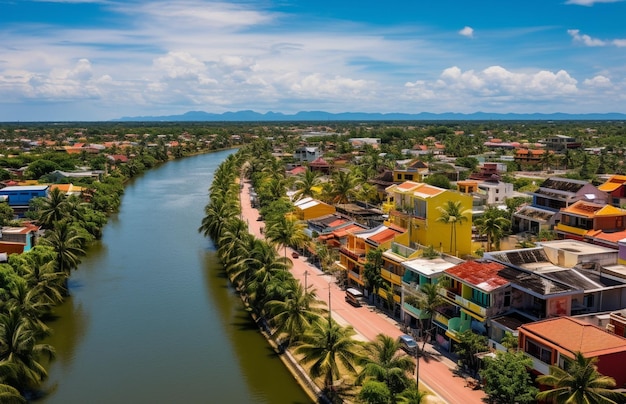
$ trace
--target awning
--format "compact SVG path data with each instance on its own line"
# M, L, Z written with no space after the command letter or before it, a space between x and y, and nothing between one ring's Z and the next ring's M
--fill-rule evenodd
M466 314L477 320L481 322L485 322L486 318L472 312L463 308L462 307L461 311Z

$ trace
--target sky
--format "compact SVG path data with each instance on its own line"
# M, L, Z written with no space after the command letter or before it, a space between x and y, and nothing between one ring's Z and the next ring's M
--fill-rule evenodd
M176 115L191 111L220 112L247 110L292 114L299 111L409 113L432 112L553 113L626 113L626 0L403 0L282 0L234 1L188 0L175 1L143 0L0 0L0 121L104 121L123 117Z

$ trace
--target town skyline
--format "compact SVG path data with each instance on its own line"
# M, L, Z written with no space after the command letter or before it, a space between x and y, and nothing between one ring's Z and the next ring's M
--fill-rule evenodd
M122 117L173 115L198 110L216 114L244 110L290 114L302 111L389 113L563 113L626 113L624 100L626 92L626 37L619 16L626 14L626 2L619 0L552 0L502 4L493 0L470 6L448 0L431 4L392 2L384 6L367 0L356 5L325 2L267 2L189 0L184 2L84 0L0 1L0 17L4 41L0 69L1 121L106 121Z

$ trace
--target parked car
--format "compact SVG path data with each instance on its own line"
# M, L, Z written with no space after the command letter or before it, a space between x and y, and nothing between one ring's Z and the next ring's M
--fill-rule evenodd
M292 251L292 258L296 259L299 258L299 254L298 253L294 251L293 253Z
M414 355L416 354L418 347L417 343L413 337L409 335L405 334L406 335L401 335L398 339L401 349L402 349L409 354Z

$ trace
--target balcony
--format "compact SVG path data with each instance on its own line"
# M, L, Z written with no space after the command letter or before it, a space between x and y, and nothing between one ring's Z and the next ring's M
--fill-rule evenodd
M429 317L423 312L423 311L416 307L406 302L403 305L403 307L404 311L410 314L414 317L418 319L425 319Z
M339 251L342 254L356 262L365 262L365 260L366 254L364 249L350 249L346 247L341 247Z
M482 317L486 317L490 314L488 309L481 306L475 303L470 300L458 295L454 292L446 289L441 289L439 293L443 296L452 301L456 304Z
M588 231L587 229L583 229L576 227L565 225L562 223L558 223L555 227L555 231L560 231L566 233L575 234L580 236L584 236L587 232Z
M456 317L449 319L447 324L449 329L446 331L446 335L453 339L458 340L458 334L462 333L470 329L470 321L462 321L460 317Z

